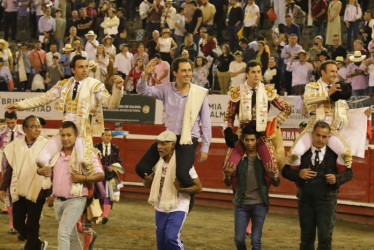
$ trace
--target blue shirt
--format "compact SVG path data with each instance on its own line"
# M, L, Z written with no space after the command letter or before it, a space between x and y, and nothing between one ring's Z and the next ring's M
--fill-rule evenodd
M288 35L292 34L296 34L298 37L298 42L300 39L300 29L298 25L293 23L291 26L291 27L286 26L286 31Z
M188 95L187 92L183 97L180 93L176 88L174 82L153 86L148 86L147 81L141 78L138 83L137 88L137 92L142 95L147 96L153 97L162 101L163 101L164 110L166 114L166 120L165 125L168 130L173 132L177 135L181 135L183 124L184 111ZM206 96L204 100L199 114L196 120L191 133L192 136L198 138L202 137L202 143L201 152L208 152L212 135L211 128L210 112L209 108L208 97ZM201 137L200 130L200 122L203 134Z
M60 59L59 62L60 63L64 63L68 62L70 64L70 56L66 55L68 54L63 54ZM66 65L63 65L63 69L65 76L68 75L66 76L70 76L72 75L70 67L70 65L65 66Z

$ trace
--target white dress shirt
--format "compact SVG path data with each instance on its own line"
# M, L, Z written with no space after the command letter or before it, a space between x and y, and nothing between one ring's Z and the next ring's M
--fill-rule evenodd
M316 154L315 152L316 150L320 150L319 155L318 153L319 162L321 163L323 160L326 153L326 146L322 147L324 148L318 149L316 147L312 146L311 151L312 151L312 155L311 159L313 166L315 162L315 158Z
M118 71L123 73L124 74L128 75L131 69L131 64L133 56L133 54L129 52L126 52L126 56L121 53L117 54L115 57L114 65L113 67L118 69Z
M344 17L344 21L348 21L349 22L359 20L362 16L362 11L360 7L348 4L346 7Z
M289 62L286 69L287 71L292 72L292 85L293 87L299 85L306 85L311 80L313 68L312 64L308 62L304 62L302 65L299 61L293 62L292 64Z
M103 149L102 155L105 156L109 156L111 153L111 143L108 144L102 143Z

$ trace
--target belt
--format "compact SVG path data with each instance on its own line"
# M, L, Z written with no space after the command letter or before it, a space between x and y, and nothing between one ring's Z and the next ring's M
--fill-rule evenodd
M65 201L69 198L61 197L57 197L55 198L62 201Z

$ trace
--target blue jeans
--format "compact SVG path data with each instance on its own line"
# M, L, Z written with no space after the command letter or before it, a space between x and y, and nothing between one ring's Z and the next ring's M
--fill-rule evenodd
M82 214L86 204L86 197L79 197L75 198L71 198L63 201L58 198L55 199L54 204L54 209L56 218L59 222L58 235L58 249L61 250L71 249L78 250L83 249L81 244L76 226L77 221L79 220Z
M368 88L364 89L359 89L351 91L353 92L352 95L355 96L368 96Z
M314 30L314 36L316 36L321 35L323 38L323 42L327 41L326 40L326 28L327 22L328 21L325 20L321 21L313 22ZM299 39L300 41L300 38Z
M160 212L156 210L155 216L156 218L156 226L157 248L159 250L163 250L184 249L183 243L179 237L181 233L181 229L186 218L187 214L182 211L177 211L169 213Z
M256 204L248 205L242 204L235 207L235 243L238 250L246 250L245 238L246 240L246 228L248 224L250 219L252 220L252 225L251 244L253 250L257 250L262 249L261 239L262 235L262 230L265 219L268 209L266 205L262 203L258 203L260 204Z
M352 51L353 49L352 44L353 46L353 41L357 39L358 37L359 25L359 21L354 21L356 22L349 22L349 27L347 29L347 51Z

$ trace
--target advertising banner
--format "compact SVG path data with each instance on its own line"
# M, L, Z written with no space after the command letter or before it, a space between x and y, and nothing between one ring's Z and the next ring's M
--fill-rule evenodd
M105 122L115 122L140 123L148 123L152 124L155 123L156 101L154 98L147 97L136 95L126 95L121 99L121 103L117 109L110 110L104 107L104 118Z
M23 119L30 115L35 115L35 116L44 118L46 120L61 120L62 116L61 112L55 109L55 101L45 106L33 109L22 111L17 112L18 119ZM0 117L2 118L8 104L13 103L20 101L24 99L31 98L39 95L43 93L37 92L0 92Z

